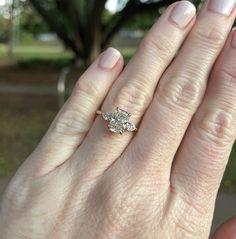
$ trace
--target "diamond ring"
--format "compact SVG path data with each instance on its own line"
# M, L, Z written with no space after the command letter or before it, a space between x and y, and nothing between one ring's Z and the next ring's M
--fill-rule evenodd
M131 114L117 107L116 110L116 112L103 112L98 110L96 113L99 115L103 115L102 116L104 120L109 121L108 128L111 132L122 134L125 130L132 132L133 131L137 131L137 129L135 125L133 123L129 122L129 117L130 119Z

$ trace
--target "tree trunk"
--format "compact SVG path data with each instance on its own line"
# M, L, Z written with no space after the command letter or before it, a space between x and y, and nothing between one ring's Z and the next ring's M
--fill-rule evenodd
M94 28L95 33L94 31L93 39L91 47L90 55L89 57L90 63L101 53L102 49L101 47L102 35L100 28L100 26L98 26L95 30Z
M55 32L65 45L73 51L76 57L81 58L85 57L84 56L82 49L79 49L78 46L80 44L75 44L75 42L69 35L67 31L66 33L66 29L63 29L57 20L57 16L49 14L51 13L49 12L48 12L38 0L29 0L33 6L38 12L46 21L52 30Z
M9 34L8 51L8 55L11 59L13 57L13 53L15 40L14 37L15 39L15 29L14 12L15 4L15 0L13 0L10 7L9 6L10 10L10 14L9 29Z
M152 11L156 11L161 7L166 6L176 1L174 0L145 1L137 0L128 0L124 8L112 16L109 21L102 25L102 15L104 11L106 0L57 0L57 5L48 9L46 4L42 4L46 0L29 0L42 17L45 19L53 31L55 31L64 44L74 52L75 58L81 63L90 64L104 48L108 46L111 40L124 24L132 18L136 14ZM192 1L202 1L200 0L189 0ZM53 2L56 0L52 0L49 2ZM63 20L64 24L60 24ZM61 18L61 21L57 20Z

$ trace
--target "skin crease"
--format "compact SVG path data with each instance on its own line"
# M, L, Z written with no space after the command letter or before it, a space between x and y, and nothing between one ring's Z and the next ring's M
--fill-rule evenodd
M236 8L227 16L209 10L209 1L207 1L197 16L193 15L188 24L183 27L171 20L170 15L180 3L176 3L170 6L148 33L132 59L122 72L123 62L121 55L113 68L104 68L101 64L104 53L99 56L78 81L72 94L53 122L40 144L18 170L5 191L0 204L0 225L1 239L79 238L84 239L208 239L210 231L216 196L236 134L236 52L236 48L232 44L235 33L230 31L236 15ZM138 126L138 132L117 135L108 131L106 122L99 116L95 117L96 109L111 111L117 106L132 113L130 120ZM232 239L236 237L235 218L220 227L213 238Z

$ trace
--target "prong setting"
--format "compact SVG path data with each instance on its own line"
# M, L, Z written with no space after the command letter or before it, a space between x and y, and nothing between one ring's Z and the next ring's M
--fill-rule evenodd
M118 107L116 107L116 112L104 112L100 113L102 111L96 111L99 112L106 121L109 121L108 128L111 132L120 134L121 136L126 130L130 132L137 131L137 129L135 125L133 123L129 122L129 118L131 117L131 114L125 111Z

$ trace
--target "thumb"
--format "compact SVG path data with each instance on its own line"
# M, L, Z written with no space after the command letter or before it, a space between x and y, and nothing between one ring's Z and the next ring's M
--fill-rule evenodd
M234 217L230 219L218 228L215 234L214 234L212 239L236 239L236 217Z

